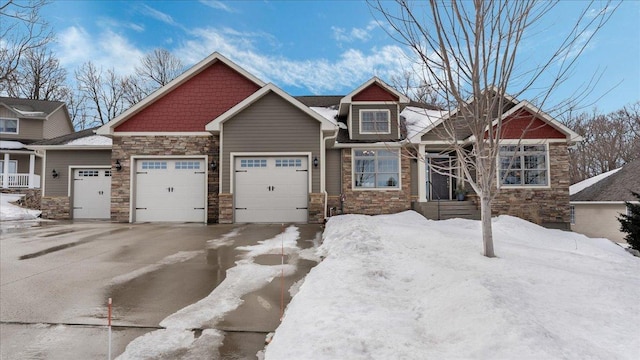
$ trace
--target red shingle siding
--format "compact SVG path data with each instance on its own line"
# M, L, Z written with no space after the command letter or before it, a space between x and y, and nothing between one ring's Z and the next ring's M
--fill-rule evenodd
M352 101L398 101L399 99L397 96L391 93L384 89L376 83L373 83L354 96L352 96Z
M158 99L153 103L126 121L115 128L114 132L196 132L205 131L205 125L258 90L260 87L219 60L189 80Z
M502 134L501 139L518 139L522 137L524 139L563 139L567 136L547 123L535 117L527 111L521 110L512 115L503 122ZM524 131L524 136L521 135Z

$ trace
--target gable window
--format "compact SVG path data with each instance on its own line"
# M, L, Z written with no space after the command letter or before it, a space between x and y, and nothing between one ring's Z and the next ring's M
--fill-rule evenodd
M360 189L398 189L400 185L399 182L399 163L400 159L398 150L354 150L354 160L353 164L354 168L354 187Z
M360 110L360 132L362 133L377 134L381 133L386 134L390 133L390 110Z
M18 119L14 119L0 118L0 133L4 133L17 134L18 132Z
M499 160L499 181L502 186L516 187L520 186L533 187L541 187L549 185L548 163L548 151L546 145L504 145L500 147Z

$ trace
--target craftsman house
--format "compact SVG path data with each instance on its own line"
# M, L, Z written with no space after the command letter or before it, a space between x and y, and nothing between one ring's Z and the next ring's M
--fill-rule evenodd
M73 132L73 127L66 106L63 102L23 99L0 97L0 186L3 192L26 192L25 189L37 189L41 188L42 164L42 159L32 150L26 147L31 144L40 140L53 138Z
M167 221L236 223L251 222L322 222L328 216L338 213L381 214L421 208L424 204L452 202L455 184L452 175L432 172L430 163L453 161L443 150L444 142L433 135L451 115L437 108L415 103L374 77L345 96L311 96L293 97L274 85L265 83L218 53L214 53L174 80L97 130L95 135L111 139L109 165L100 160L96 164L58 165L67 174L82 170L83 178L99 178L101 168L110 177L109 201L104 201L103 217L120 222L144 222ZM568 147L580 137L528 102L507 98L505 120L515 118L504 140L504 156L520 156L517 162L501 185L503 193L496 201L495 212L512 214L541 224L566 226L569 221ZM55 193L44 192L49 206L69 209L77 200L70 200L79 181L70 177L46 180L60 183ZM536 126L518 143L525 121ZM73 159L73 149L68 149L67 159ZM71 210L61 213L71 217ZM471 200L467 205L476 208Z

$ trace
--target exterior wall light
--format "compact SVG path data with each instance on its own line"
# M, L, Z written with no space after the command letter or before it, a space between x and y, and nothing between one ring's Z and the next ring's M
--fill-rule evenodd
M122 165L119 160L116 160L115 165L116 172L117 171L121 171L123 167L122 166Z
M216 171L217 167L217 162L214 160L212 160L210 164L210 167L211 171Z
M318 160L317 156L313 158L313 166L317 168L319 164L319 160Z
M59 174L54 168L52 171L52 177L55 178L53 179L58 178Z

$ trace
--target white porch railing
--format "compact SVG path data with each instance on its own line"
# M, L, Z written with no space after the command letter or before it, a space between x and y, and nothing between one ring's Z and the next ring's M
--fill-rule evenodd
M30 188L29 184L29 174L13 173L8 174L8 188ZM40 175L33 174L33 185L31 188L40 188ZM0 188L4 183L4 175L0 173Z

